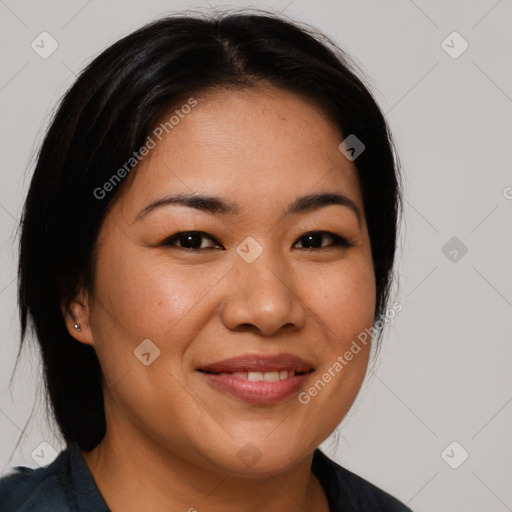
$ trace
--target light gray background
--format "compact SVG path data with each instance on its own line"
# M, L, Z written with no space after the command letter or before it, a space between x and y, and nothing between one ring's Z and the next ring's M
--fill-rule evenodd
M415 511L487 512L512 510L512 446L511 329L512 285L510 260L512 240L512 174L510 170L512 133L511 0L445 1L406 0L380 1L314 1L239 2L227 5L210 1L54 1L0 0L1 54L0 83L1 132L0 207L0 468L19 464L37 467L30 454L43 440L59 451L63 446L54 428L46 424L44 407L37 396L40 368L36 353L26 352L12 384L8 386L17 351L19 334L16 303L17 224L33 167L32 157L39 144L56 102L71 84L80 69L108 45L149 20L172 10L246 6L270 8L320 28L352 55L373 81L374 91L388 119L397 142L405 176L405 216L397 298L404 307L386 333L380 358L347 420L339 430L338 444L328 439L322 448L335 460L408 503ZM38 56L29 44L45 30L58 41L59 49L46 60ZM454 440L470 454L458 469L451 469L440 454ZM455 30L470 44L467 50L455 60L440 45ZM454 235L468 248L468 253L453 263L441 250ZM10 456L34 406L34 418L25 431L19 449ZM450 463L459 460L461 449L448 450ZM452 53L462 48L460 40L448 38Z

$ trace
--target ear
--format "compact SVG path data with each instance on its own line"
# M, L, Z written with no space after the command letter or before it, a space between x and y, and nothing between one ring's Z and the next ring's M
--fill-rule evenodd
M69 334L78 341L82 343L94 346L94 340L92 335L90 317L89 297L87 293L81 289L79 293L74 297L72 301L66 304L61 302L61 311ZM80 325L80 330L75 329L76 324Z

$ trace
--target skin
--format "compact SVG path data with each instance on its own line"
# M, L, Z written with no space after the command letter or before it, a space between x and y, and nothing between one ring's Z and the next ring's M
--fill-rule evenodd
M95 449L82 453L104 498L112 511L166 510L229 511L328 511L325 493L310 468L314 449L332 433L350 408L364 380L369 354L369 343L305 406L295 396L270 406L250 404L212 387L196 369L201 365L238 355L291 353L312 362L315 369L302 390L310 387L372 322L375 306L375 281L363 203L354 165L337 148L344 137L317 106L298 96L265 85L246 90L217 90L195 96L199 104L157 145L129 177L130 183L106 218L98 238L99 251L93 292L82 290L64 312L69 332L79 341L94 346L103 372L107 435ZM181 205L161 206L136 222L135 216L152 201L177 192L214 195L237 203L239 215L211 214ZM360 211L360 218L347 206L334 205L282 217L287 206L302 195L337 191L352 200ZM190 249L183 238L165 246L163 242L175 233L194 230L208 233L200 243L211 250ZM134 349L147 338L159 348L160 356L147 367L134 355ZM260 244L264 252L250 265L235 250L250 235ZM347 238L354 247L338 247L327 233L306 250L304 235L317 229ZM262 457L248 467L237 454L250 441ZM81 332L74 331L74 322L81 324Z

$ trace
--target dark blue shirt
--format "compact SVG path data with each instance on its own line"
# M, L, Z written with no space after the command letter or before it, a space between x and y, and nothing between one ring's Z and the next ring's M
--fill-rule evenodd
M77 443L70 443L49 466L36 469L18 466L0 480L0 512L110 512L96 484ZM312 471L318 479L325 491L331 512L412 512L409 508L391 496L360 477L337 464L317 449L314 453Z

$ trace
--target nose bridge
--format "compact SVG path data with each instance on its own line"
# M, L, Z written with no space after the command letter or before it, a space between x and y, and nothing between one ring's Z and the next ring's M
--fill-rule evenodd
M281 256L279 252L268 249L263 250L263 246L254 240L246 240L237 247L237 256L234 263L233 275L234 281L227 295L223 311L224 321L229 328L236 328L242 325L251 324L256 327L264 334L268 335L288 324L299 326L303 324L303 309L294 290L293 272L286 260Z
M282 308L285 302L289 302L291 272L287 265L286 261L280 255L278 251L269 249L262 250L260 254L255 254L256 249L251 246L251 242L245 242L246 245L239 250L246 249L249 245L249 251L256 256L254 260L246 260L243 256L239 256L236 266L236 273L245 283L245 291L247 296L270 304L275 302L274 307L278 306L278 302Z

